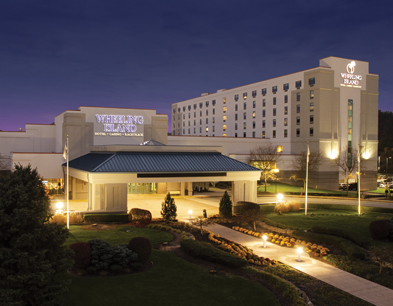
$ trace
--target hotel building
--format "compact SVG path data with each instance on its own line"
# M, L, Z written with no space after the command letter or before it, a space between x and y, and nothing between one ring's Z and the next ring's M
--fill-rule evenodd
M172 104L172 134L186 136L231 137L231 142L242 143L238 139L259 139L258 145L269 145L278 146L286 158L278 164L283 179L288 178L293 171L290 160L306 149L309 141L310 151L319 151L325 156L318 172L314 174L312 179L319 188L337 189L339 178L339 169L332 161L348 148L361 149L362 154L362 189L376 188L378 131L378 75L369 73L369 62L333 57L320 59L318 67L230 89L221 89L214 93L202 93L200 97Z

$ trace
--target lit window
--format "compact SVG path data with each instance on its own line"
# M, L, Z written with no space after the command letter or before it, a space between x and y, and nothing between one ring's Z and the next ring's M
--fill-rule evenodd
M313 112L314 110L314 104L312 101L310 104L310 112Z
M223 125L223 131L226 131L227 125Z
M253 111L253 118L257 117L256 116L256 112L254 111Z
M276 130L273 130L273 138L276 138Z
M238 101L239 97L239 95L237 94L235 95L234 96L234 100L237 101Z
M285 83L284 85L283 83L283 89L284 91L288 91L289 89L289 83Z
M223 100L224 105L227 101L227 98L225 96L223 99Z
M265 138L265 131L262 131L262 138Z
M243 93L243 98L244 100L247 99L247 93Z
M223 113L226 113L227 109L227 107L225 105L223 108Z
M280 153L284 150L283 149L282 145L278 145L277 148L277 152Z
M262 95L265 96L267 92L267 90L268 89L264 88L262 90Z
M272 92L275 94L277 91L277 86L273 86L272 88Z
M273 127L276 127L276 119L273 119Z
M228 136L224 133L223 136L224 137Z
M313 136L314 135L314 131L313 127L310 127L310 136Z
M288 118L284 118L284 126L287 126L288 124Z
M299 113L300 113L300 104L297 104L296 107L296 112Z
M225 114L223 117L223 122L226 122L227 118L227 116Z
M296 125L300 125L300 116L297 116L296 119Z
M284 108L284 115L287 115L288 113L288 108L286 105Z
M207 133L209 129L207 128L209 127L206 127L206 131Z
M310 99L314 99L314 90L311 90L310 93Z
M314 122L314 116L312 115L310 115L310 124L313 124Z

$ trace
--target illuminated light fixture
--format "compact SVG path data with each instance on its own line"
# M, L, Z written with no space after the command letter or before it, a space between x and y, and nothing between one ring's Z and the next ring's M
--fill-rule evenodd
M278 145L277 148L277 152L279 152L279 153L283 151L283 149L282 145Z
M282 194L278 194L277 197L277 198L279 202L282 201L283 197L283 195Z
M191 221L192 217L192 210L190 210L188 211L189 215L189 218Z
M264 234L262 238L263 240L263 247L266 248L266 246L267 236L265 235Z
M333 160L334 159L336 159L338 155L336 150L332 150L330 151L332 152L328 153L328 157Z
M57 202L56 206L57 208L56 214L60 214L62 211L63 203L61 202Z
M298 257L297 261L299 262L303 261L301 259L301 254L303 253L303 249L299 247L297 250L298 256Z
M273 169L274 174L275 173L278 173L279 171L279 169Z
M368 152L364 152L362 155L363 158L365 159L369 159L370 158L370 154Z

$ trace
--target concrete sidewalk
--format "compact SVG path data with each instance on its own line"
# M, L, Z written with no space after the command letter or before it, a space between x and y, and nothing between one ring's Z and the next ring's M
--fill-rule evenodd
M301 257L301 262L297 261L298 257L297 250L293 248L289 248L281 247L273 243L267 242L267 247L263 249L263 243L261 239L250 236L220 225L216 224L206 227L206 229L223 237L246 246L253 250L255 254L277 260L309 275L375 305L385 306L389 306L393 305L393 290L367 280L324 263L315 259L311 258L308 254L304 253Z

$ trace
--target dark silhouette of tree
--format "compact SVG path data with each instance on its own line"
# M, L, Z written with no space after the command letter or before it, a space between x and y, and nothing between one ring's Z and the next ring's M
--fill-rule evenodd
M292 166L296 173L289 178L296 181L303 181L303 187L305 190L306 180L306 173L307 157L307 153L308 152L304 151L293 159ZM321 152L310 152L309 159L308 167L309 177L310 177L310 174L318 170L318 169L321 164L323 156ZM308 180L311 181L310 179Z

